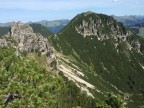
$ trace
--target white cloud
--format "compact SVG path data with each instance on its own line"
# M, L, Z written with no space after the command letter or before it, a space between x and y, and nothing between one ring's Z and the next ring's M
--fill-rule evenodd
M113 2L117 2L119 0L113 0Z

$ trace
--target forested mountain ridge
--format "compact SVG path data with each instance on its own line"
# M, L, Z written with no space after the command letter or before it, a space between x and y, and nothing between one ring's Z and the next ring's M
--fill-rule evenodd
M118 106L123 106L123 100L121 96L116 96L112 93L108 95L106 99L102 101L91 96L88 96L84 89L81 91L80 87L76 85L77 84L70 80L60 72L58 62L54 53L53 48L47 38L43 37L40 33L33 33L33 29L29 26L25 25L21 22L17 22L12 24L9 31L6 35L1 37L0 42L0 89L1 87L0 94L0 107L5 108L13 108L17 107L24 108L33 108L37 107L40 108L62 108L60 107L66 108L70 107L71 108L87 108L106 107L106 108L111 106L111 102L114 102Z
M74 17L71 21L62 31L47 38L38 33L34 33L32 27L31 27L20 22L12 24L12 25L8 33L0 39L0 78L1 83L0 87L3 88L0 92L0 103L1 107L25 107L32 108L32 107L65 108L69 107L72 108L121 108L128 107L130 108L143 107L144 101L143 102L144 94L143 96L144 80L143 78L144 74L144 39L138 36L134 35L131 31L126 29L123 24L118 22L111 17L103 14L98 14L91 12L84 12Z
M14 107L23 108L32 108L36 107L41 108L61 108L74 107L85 108L89 107L108 106L106 103L102 103L95 99L89 96L84 92L77 87L74 82L70 81L65 77L61 74L59 77L57 74L57 64L53 50L47 39L40 34L33 33L33 29L29 26L27 26L20 22L16 22L18 23L13 23L8 33L0 39L0 95L0 107L5 108L16 108Z
M144 87L142 82L144 82L143 78L144 74L144 58L143 54L144 48L144 39L138 36L134 35L131 31L126 29L123 24L116 21L111 17L101 14L96 14L92 12L87 12L76 15L76 17L72 19L70 23L56 36L51 39L54 47L59 54L57 57L61 63L59 68L64 71L64 74L77 82L78 80L70 75L71 72L76 73L82 72L78 76L89 83L94 86L94 88L83 82L83 83L92 94L93 96L103 100L105 99L105 95L112 92L116 94L119 94L123 96L128 99L125 100L127 104L126 106L131 108L140 107L144 104L143 97L143 87ZM72 67L68 67L68 65ZM67 73L66 71L67 68Z

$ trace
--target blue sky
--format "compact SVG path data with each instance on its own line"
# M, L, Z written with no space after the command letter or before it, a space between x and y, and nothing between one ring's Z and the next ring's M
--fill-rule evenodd
M144 0L1 0L0 3L0 22L20 21L25 22L31 21L48 20L67 19L72 19L76 14L87 11L92 11L98 13L102 13L110 15L116 15L120 16L127 15L144 15Z

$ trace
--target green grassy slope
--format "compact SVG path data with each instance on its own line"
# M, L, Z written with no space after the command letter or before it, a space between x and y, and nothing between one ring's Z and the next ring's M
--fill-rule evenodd
M34 23L29 25L33 28L33 32L35 33L39 33L44 36L46 37L53 34L52 33L52 32L48 30L49 29L44 26L40 24L36 24Z
M130 99L128 101L128 107L133 108L131 107L135 108L139 106L144 104L143 97L144 99L143 93L144 93L143 89L144 87L143 82L144 84L144 70L141 65L143 65L144 67L144 56L134 51L131 51L127 50L126 46L127 42L121 42L123 43L119 44L120 53L117 53L117 49L114 46L114 42L112 38L102 41L98 41L97 37L93 36L89 36L85 38L81 35L75 30L75 26L81 23L83 21L81 20L86 20L90 17L94 18L95 20L98 16L101 20L105 27L102 29L104 34L109 34L110 38L111 37L112 31L110 31L110 27L107 27L106 22L106 21L111 20L115 20L111 17L101 14L97 14L91 13L85 16L82 12L82 14L78 15L59 33L57 37L52 37L52 42L56 50L56 51L60 52L68 58L71 62L79 67L87 77L81 77L84 79L94 85L97 89L101 91L101 92L94 91L95 97L99 98L103 101L105 99L105 95L109 92L113 92L116 94L120 94L126 96L128 95ZM117 24L121 25L121 26L120 30L124 32L126 30L122 24L115 21L114 21L115 23L113 24ZM144 43L144 41L141 37L134 36L130 38L137 38L142 42L140 43ZM132 100L134 101L129 101Z

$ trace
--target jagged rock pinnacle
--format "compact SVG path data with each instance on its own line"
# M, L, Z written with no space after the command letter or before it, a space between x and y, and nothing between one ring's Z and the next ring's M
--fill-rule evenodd
M0 46L7 46L7 43L9 43L11 47L18 49L16 50L19 51L18 50L22 51L26 51L30 53L33 52L40 52L41 54L45 54L47 56L47 60L48 64L49 64L56 60L55 55L53 52L53 48L52 47L49 43L47 38L45 38L39 33L37 33L37 34L33 32L33 30L30 26L26 25L25 25L19 21L20 22L13 22L11 26L10 30L8 34L4 36L4 39L1 39L0 42ZM7 37L9 40L6 41L5 38ZM16 53L18 54L18 52Z

